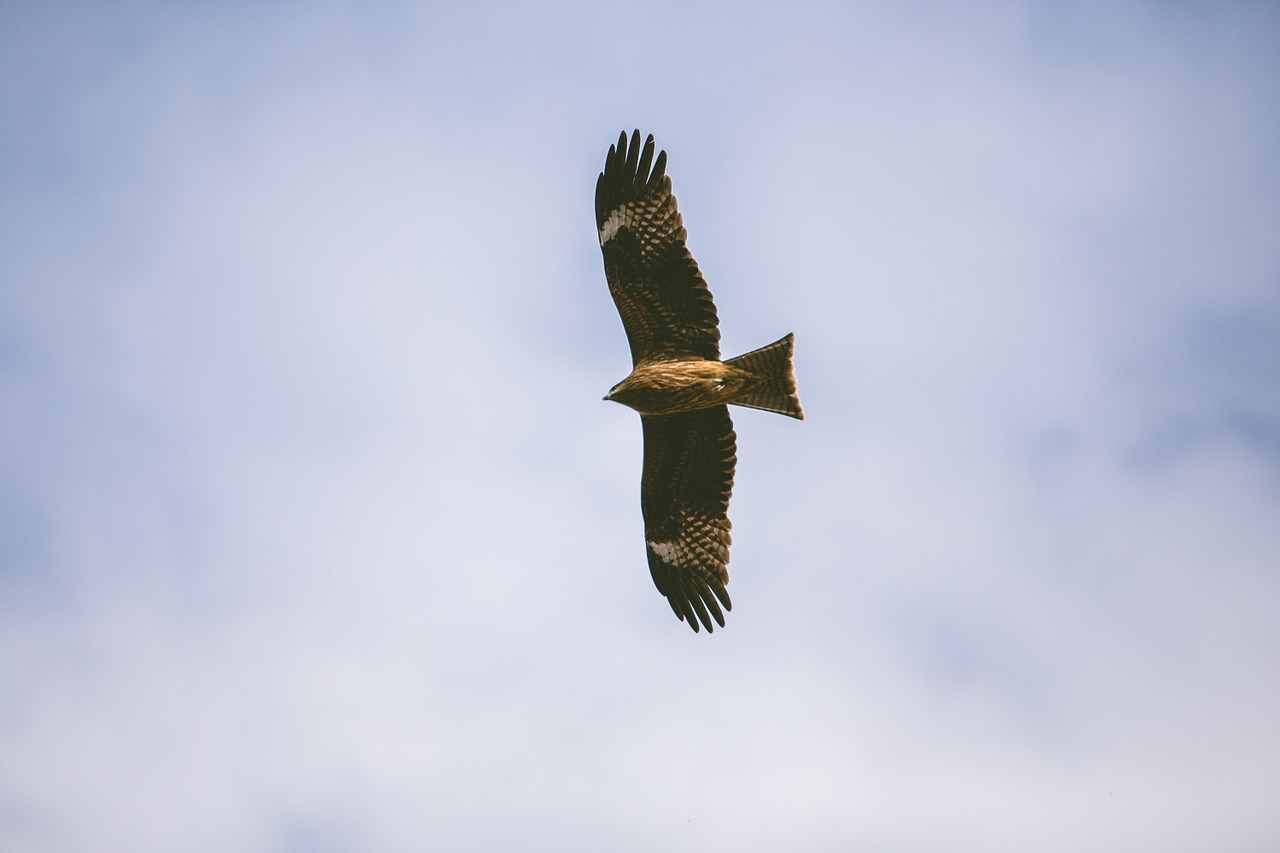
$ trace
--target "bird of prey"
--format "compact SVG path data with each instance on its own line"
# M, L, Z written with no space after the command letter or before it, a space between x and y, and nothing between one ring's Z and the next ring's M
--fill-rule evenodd
M629 340L634 369L604 397L636 410L642 417L644 452L641 497L648 563L654 583L676 615L696 632L725 624L722 610L732 609L726 589L731 527L727 514L736 460L735 435L727 406L731 403L803 419L792 367L793 335L728 361L720 361L718 319L711 293L686 245L686 234L666 170L666 151L655 154L652 134L641 149L638 129L628 141L625 131L610 149L596 186L595 213L607 281Z

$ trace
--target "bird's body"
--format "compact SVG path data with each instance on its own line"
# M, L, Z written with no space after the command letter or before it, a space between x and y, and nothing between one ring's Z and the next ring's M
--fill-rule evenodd
M641 150L638 130L628 146L625 132L611 148L596 188L597 227L609 285L632 349L633 371L604 397L640 412L644 429L645 458L641 492L649 567L655 583L678 617L695 630L725 625L721 608L732 609L726 587L731 525L726 517L736 460L736 439L726 405L735 404L803 418L792 369L793 335L728 361L720 361L718 321L712 297L685 243L686 234L665 170L666 152L653 159L654 141L650 135Z
M785 366L789 368L793 337L789 335L768 347L725 362L714 360L664 361L638 364L625 379L613 387L604 399L621 403L646 416L666 415L731 404L763 409L802 418L798 401L795 397L794 380L788 373L780 375L766 365L761 370L752 357L777 349ZM751 366L743 365L744 360L751 360Z
M745 384L748 377L719 361L700 360L660 362L639 365L621 382L614 386L605 399L623 404L646 416L660 416L706 408L727 403Z

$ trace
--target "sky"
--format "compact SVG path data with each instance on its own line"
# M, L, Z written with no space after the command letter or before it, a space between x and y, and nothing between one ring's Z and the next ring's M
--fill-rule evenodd
M54 3L0 5L0 849L31 851L807 850L930 851L1251 851L1280 848L1280 83L1280 10L1267 3L734 4ZM728 626L696 636L674 618L647 573L639 508L641 429L634 412L599 399L631 366L596 244L592 192L610 143L636 127L663 147L693 251L717 301L726 356L794 334L804 422L735 409L738 453Z

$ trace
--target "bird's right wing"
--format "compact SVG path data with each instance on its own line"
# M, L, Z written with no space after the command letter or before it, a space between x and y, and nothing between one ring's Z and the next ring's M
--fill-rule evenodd
M625 132L609 151L604 170L597 180L595 203L597 225L608 284L628 336L634 364L664 360L719 359L718 318L712 297L686 245L686 232L665 170L666 152L662 151L653 162L654 140L651 134L641 149L638 129L628 144Z
M644 468L642 480L642 505L648 561L655 585L667 599L674 613L697 633L700 624L713 632L712 619L723 628L725 622L720 606L729 611L732 605L726 589L731 527L727 514L736 460L735 434L726 405L677 414L642 417L644 440Z

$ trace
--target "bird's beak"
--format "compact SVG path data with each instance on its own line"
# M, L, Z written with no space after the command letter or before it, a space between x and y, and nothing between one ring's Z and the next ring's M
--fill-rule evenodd
M604 401L608 401L611 399L610 394L606 394L602 399Z

